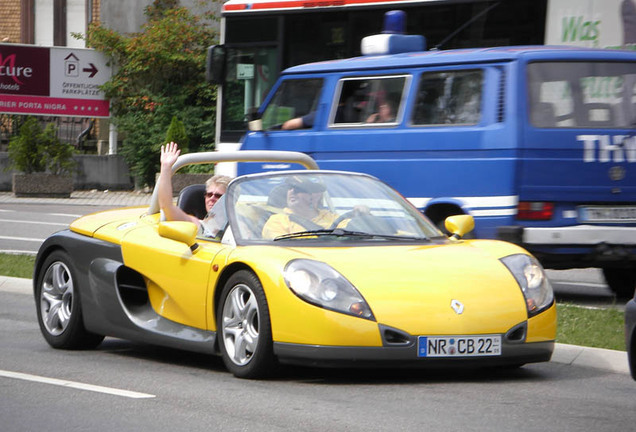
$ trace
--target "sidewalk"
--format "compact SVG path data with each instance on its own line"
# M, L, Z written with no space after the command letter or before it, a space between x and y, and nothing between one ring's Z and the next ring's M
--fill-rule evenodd
M557 343L551 360L552 362L569 365L593 368L604 370L609 372L630 375L626 351L619 351L562 344ZM32 279L13 278L11 277L0 276L0 292L6 292L20 294L33 295Z
M70 198L34 198L30 197L20 198L15 197L12 192L0 192L0 204L10 203L37 204L83 205L94 205L120 207L133 206L145 206L149 205L151 197L151 193L132 191L108 191L91 190L87 191L73 191Z

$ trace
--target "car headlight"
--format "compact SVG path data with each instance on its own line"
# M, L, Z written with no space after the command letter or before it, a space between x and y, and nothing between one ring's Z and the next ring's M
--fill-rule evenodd
M286 284L297 296L307 302L323 308L371 320L375 319L370 308L362 296L354 286L333 268L322 262L304 259L297 259L289 262L285 268L283 276Z
M552 305L554 298L552 287L541 265L534 257L523 254L516 254L502 258L501 260L514 276L520 286L525 298L529 316L534 316Z

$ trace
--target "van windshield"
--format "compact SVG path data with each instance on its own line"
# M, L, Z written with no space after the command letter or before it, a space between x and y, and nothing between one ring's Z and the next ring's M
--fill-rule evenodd
M538 128L633 128L636 120L636 67L635 63L617 62L535 62L529 64L527 69L529 110L531 124Z
M283 123L290 119L308 117L315 114L317 107L323 83L322 79L313 78L311 79L296 79L284 81L277 90L275 94L263 113L262 117L263 123L264 130L280 129ZM308 122L304 127L309 127L313 126L313 120L310 125Z

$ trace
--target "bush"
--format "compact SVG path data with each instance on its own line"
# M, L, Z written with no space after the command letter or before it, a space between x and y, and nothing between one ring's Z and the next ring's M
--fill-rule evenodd
M71 145L63 143L57 136L57 127L50 122L43 130L35 117L29 116L19 129L19 134L11 138L8 149L8 154L10 162L10 167L26 174L41 172L48 172L52 174L71 174L76 164L73 158L74 149Z

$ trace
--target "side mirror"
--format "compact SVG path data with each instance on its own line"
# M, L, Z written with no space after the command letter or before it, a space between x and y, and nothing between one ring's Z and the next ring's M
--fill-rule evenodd
M449 217L445 219L445 227L447 231L451 233L451 238L457 240L461 238L465 235L470 232L474 229L474 220L472 216L468 215L455 215Z
M225 81L227 58L227 48L223 45L214 45L207 48L206 63L206 82L213 84L223 84Z
M258 108L254 107L250 107L247 114L248 126L249 131L254 131L258 132L263 130L263 124L261 119L258 113Z
M177 221L165 221L159 223L158 230L159 235L162 237L177 241L186 244L193 251L197 250L198 245L196 242L196 237L198 233L198 228L193 222Z
M257 119L248 122L248 129L253 132L258 132L263 131L263 124L261 119Z

